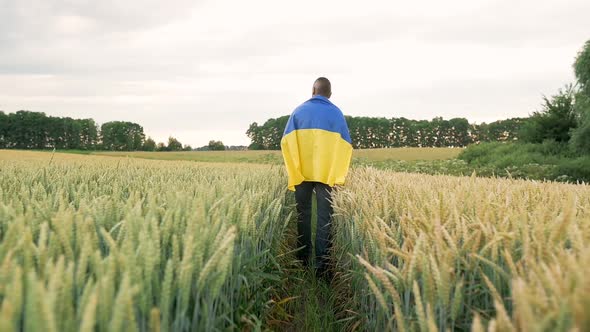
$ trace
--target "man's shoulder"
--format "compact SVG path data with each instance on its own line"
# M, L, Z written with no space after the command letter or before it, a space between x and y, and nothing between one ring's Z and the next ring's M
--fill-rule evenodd
M341 114L343 114L343 113L339 107L332 103L331 106L332 108Z
M292 113L292 116L296 116L309 112L309 111L314 109L314 106L309 100L304 102L303 103L296 107Z

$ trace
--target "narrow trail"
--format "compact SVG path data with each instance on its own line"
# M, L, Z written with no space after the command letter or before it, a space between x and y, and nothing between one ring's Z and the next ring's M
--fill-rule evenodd
M298 297L293 300L292 307L292 320L284 331L339 331L338 324L336 320L335 299L330 285L324 281L315 277L313 271L301 271L299 281L292 285L291 294Z
M292 251L285 260L282 267L285 275L284 286L278 295L279 300L272 313L273 321L269 328L274 331L286 331L290 332L309 331L342 331L343 323L337 320L337 302L336 295L330 283L316 276L313 268L304 268L300 263L295 261L294 255ZM293 250L296 246L296 220L293 219L290 233L285 240L285 246ZM315 233L317 222L316 215L316 202L314 193L312 211L312 238L315 238Z
M337 319L337 308L336 297L330 285L325 281L315 276L313 271L309 269L303 269L298 263L297 266L291 266L287 271L284 287L278 296L278 300L271 314L271 321L268 328L274 331L285 331L289 332L308 331L341 331L343 326Z

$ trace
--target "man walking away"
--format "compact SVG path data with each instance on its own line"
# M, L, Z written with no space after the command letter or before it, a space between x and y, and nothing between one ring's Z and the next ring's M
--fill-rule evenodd
M315 266L319 275L327 276L328 262L328 251L331 245L331 219L333 210L330 197L333 185L343 185L349 168L353 149L347 124L341 110L330 101L331 93L331 83L327 78L321 77L313 83L312 98L295 109L289 119L281 141L281 148L288 175L288 189L295 192L298 217L298 247L302 248L298 253L298 257L305 266L309 265L312 247L311 231L312 207L312 194L315 188L317 202L316 261Z

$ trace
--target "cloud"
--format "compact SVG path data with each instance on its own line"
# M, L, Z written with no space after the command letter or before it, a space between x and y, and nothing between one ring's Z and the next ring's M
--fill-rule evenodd
M558 5L555 1L542 1L489 1L482 6L468 13L440 18L435 22L430 22L429 27L423 30L419 38L436 43L459 42L463 43L492 45L496 47L506 46L511 47L543 46L551 48L567 45L573 41L579 44L578 38L590 37L588 33L590 26L587 15L590 5L585 1L570 1Z
M285 2L266 0L240 1L221 0L173 1L0 0L0 108L10 112L25 109L75 117L91 117L100 122L122 119L142 124L148 134L162 141L171 135L194 146L206 144L212 138L224 140L225 144L248 144L244 133L250 123L287 114L310 95L310 84L318 76L329 76L334 86L334 101L349 115L404 116L412 118L465 117L473 121L486 121L513 116L524 116L537 109L542 94L551 94L564 84L573 80L571 65L577 51L590 36L586 15L590 10L590 3L584 0L573 0L559 6L553 1L464 0L395 2L380 0L361 5L355 1L310 1Z
M41 38L83 35L88 32L117 33L148 28L168 23L188 14L198 3L190 0L173 0L164 2L156 0L132 0L128 1L108 0L95 1L84 0L6 0L0 4L1 29L5 32L3 37L9 36L20 41L25 37L36 37Z

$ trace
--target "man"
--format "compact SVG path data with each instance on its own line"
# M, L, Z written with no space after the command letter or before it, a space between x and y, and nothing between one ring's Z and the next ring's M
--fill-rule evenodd
M352 154L352 148L349 130L342 112L339 108L330 102L331 92L331 83L327 78L321 77L313 83L312 98L295 109L289 119L281 141L281 148L288 175L288 189L295 192L298 217L298 245L301 249L298 253L298 257L305 266L309 265L312 247L311 231L312 195L315 188L317 203L316 260L315 266L319 275L327 276L328 260L328 251L331 244L331 216L333 211L330 196L333 185L344 185Z

